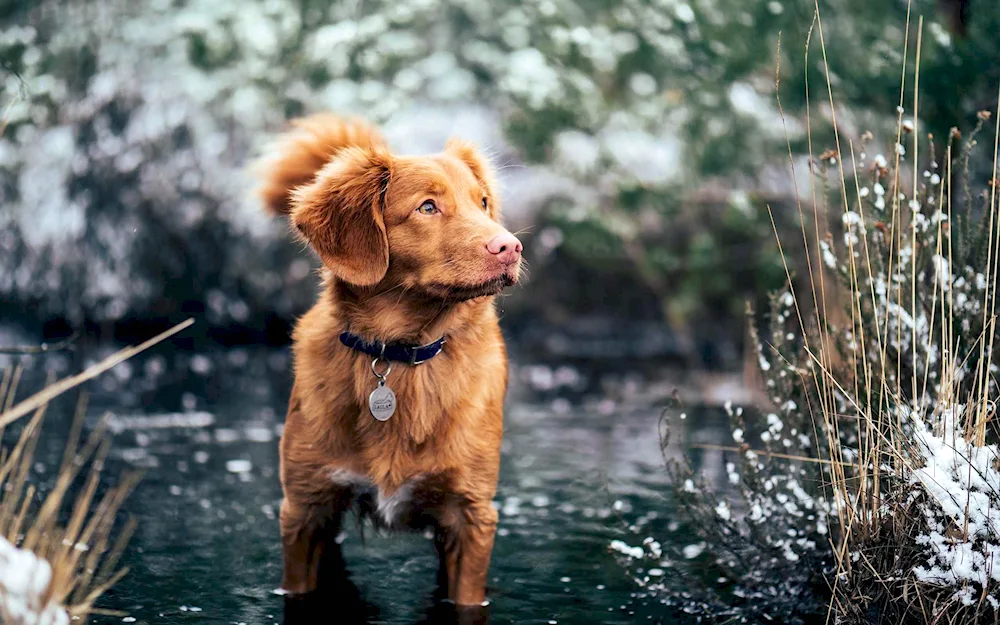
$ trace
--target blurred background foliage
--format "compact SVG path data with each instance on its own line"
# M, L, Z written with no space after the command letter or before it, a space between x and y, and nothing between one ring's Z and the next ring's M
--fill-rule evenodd
M465 0L267 0L250 4L212 0L42 0L35 2L0 1L0 56L7 123L0 147L0 300L37 318L118 329L126 319L172 320L195 312L216 326L282 335L287 324L314 296L314 277L282 226L266 219L253 199L246 164L292 116L324 109L367 117L384 125L392 145L404 151L434 151L449 134L463 134L485 146L501 169L508 222L526 240L533 280L503 302L512 323L554 324L571 333L575 320L606 320L578 326L603 331L626 320L668 323L675 355L725 365L738 360L744 303L780 286L784 278L767 209L771 205L778 229L797 228L796 195L810 197L809 138L816 155L833 145L821 40L811 0L533 0L528 2ZM822 36L836 100L851 106L836 113L845 140L874 130L876 145L893 145L894 134L878 132L897 116L907 1L822 0ZM913 47L918 16L923 15L920 128L943 136L952 125L969 126L977 110L990 107L998 74L1000 11L991 1L970 2L960 23L959 0L913 0L910 21ZM783 122L774 97L778 61ZM787 140L791 146L798 180L789 177Z

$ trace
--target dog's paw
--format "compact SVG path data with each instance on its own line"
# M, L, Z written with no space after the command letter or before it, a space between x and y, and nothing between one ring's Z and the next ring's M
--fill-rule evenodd
M316 589L314 588L310 588L304 583L282 583L282 585L272 591L272 594L288 598L295 598L302 597L311 593Z

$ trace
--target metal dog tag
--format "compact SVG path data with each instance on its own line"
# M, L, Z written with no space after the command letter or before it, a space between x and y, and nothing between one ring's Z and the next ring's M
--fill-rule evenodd
M394 392L386 385L384 381L380 380L378 387L369 395L369 406L371 414L376 420L383 421L387 421L394 414L396 407L396 398Z

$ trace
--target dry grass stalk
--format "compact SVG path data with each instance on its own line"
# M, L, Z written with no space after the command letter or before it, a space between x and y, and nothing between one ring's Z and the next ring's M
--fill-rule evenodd
M125 348L108 357L102 361L91 366L79 374L65 378L48 386L37 393L0 413L0 429L18 419L45 405L59 395L99 375L155 345L189 327L194 323L194 319L189 319L138 345Z

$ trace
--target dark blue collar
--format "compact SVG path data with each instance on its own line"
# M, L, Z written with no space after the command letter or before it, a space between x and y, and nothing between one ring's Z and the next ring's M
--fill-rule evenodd
M397 343L367 342L362 337L345 331L340 336L340 340L345 346L380 359L399 362L403 362L415 365L425 362L440 353L446 341L445 337L440 338L432 343L420 346Z

